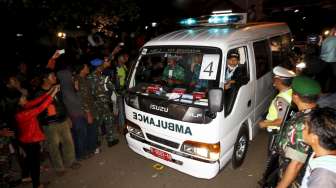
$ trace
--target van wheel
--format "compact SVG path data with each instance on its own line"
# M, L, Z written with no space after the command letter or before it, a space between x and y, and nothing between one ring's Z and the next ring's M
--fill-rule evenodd
M241 166L244 160L248 149L249 143L248 131L245 125L239 131L234 147L234 149L232 157L232 165L233 169L235 169Z

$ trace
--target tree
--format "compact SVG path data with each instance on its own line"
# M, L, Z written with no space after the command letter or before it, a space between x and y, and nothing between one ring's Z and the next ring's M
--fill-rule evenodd
M77 25L87 25L89 29L101 30L101 27L108 29L110 25L117 25L120 21L131 22L135 22L139 17L139 9L136 3L131 0L99 0L101 1L83 0L72 1L66 0L45 0L38 3L34 0L23 0L19 1L15 0L1 0L0 3L6 7L8 12L6 17L17 24L12 23L11 25L17 25L14 27L42 31L55 31L65 29L75 29Z

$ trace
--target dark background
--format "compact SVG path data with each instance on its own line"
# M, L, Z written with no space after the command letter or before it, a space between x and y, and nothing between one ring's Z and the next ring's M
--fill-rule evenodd
M336 0L266 0L262 1L254 0L239 0L235 1L223 0L94 0L82 0L78 1L60 0L0 0L0 18L2 26L1 28L2 54L3 59L11 59L10 62L4 60L0 62L0 66L11 63L23 60L31 62L40 63L45 62L57 46L57 40L56 33L59 31L66 31L78 36L89 34L94 27L92 24L92 17L96 15L105 15L111 17L116 16L120 19L117 24L107 28L115 33L128 32L134 32L137 34L145 34L147 40L154 36L180 28L178 21L183 18L192 17L197 17L210 14L214 10L232 9L235 12L246 12L248 7L253 4L257 5L258 21L280 21L287 22L293 34L294 38L298 41L304 41L307 35L313 33L319 34L335 25L336 9ZM158 26L154 28L150 27L151 22L158 22ZM144 29L146 25L149 29ZM22 36L17 36L17 34L22 34ZM80 25L80 29L76 28Z

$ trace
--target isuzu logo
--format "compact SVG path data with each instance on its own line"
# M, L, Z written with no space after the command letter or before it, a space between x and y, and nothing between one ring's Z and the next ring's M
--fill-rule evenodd
M168 112L168 108L167 107L159 106L152 104L150 104L150 109L158 111L165 112L167 113Z

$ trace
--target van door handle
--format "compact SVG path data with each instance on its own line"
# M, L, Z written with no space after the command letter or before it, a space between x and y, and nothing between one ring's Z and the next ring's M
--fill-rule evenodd
M250 99L247 104L247 107L250 107L251 105L251 99Z

